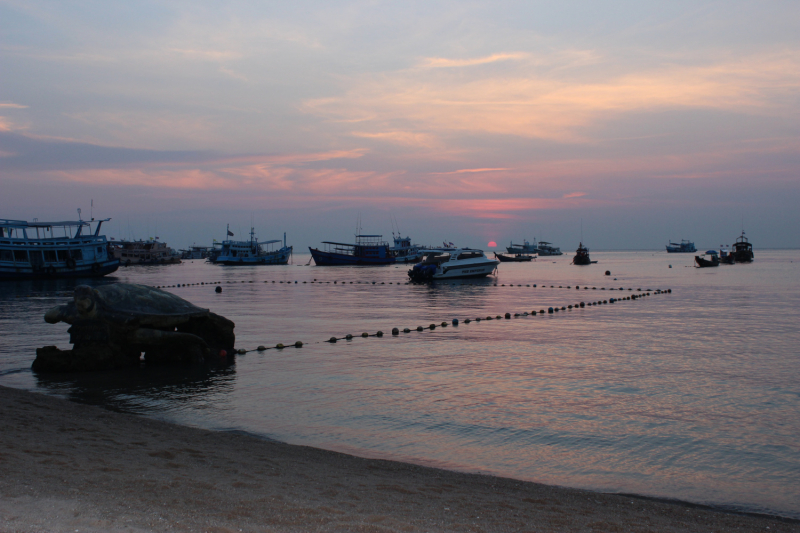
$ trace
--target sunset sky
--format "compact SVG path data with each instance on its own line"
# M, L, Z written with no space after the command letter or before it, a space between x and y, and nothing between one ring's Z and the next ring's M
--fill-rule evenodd
M224 238L226 224L240 237L254 224L261 239L281 238L284 231L297 250L324 240L351 241L359 215L365 233L392 234L391 217L419 244L448 242L479 247L537 237L573 251L581 238L592 249L662 249L669 239L691 238L703 249L733 242L743 227L757 248L800 246L800 1L771 1L433 2L206 2L10 1L0 2L0 218L72 219L80 206L86 216L94 199L94 217L112 217L108 237L160 237L175 248Z

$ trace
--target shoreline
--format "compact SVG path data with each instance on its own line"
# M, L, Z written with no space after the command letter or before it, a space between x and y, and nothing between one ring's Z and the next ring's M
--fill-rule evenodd
M798 520L636 495L600 493L477 474L463 473L386 460L368 459L310 447L283 443L240 432L221 432L182 426L0 385L0 531L304 531L351 531L380 532L405 531L730 531L800 531Z

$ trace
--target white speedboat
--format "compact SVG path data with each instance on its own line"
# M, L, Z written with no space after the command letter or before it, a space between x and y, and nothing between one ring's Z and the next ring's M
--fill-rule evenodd
M418 282L445 279L463 278L484 277L494 272L500 262L496 260L487 258L482 250L465 248L422 249L423 257L421 261L408 271L409 278L413 281Z

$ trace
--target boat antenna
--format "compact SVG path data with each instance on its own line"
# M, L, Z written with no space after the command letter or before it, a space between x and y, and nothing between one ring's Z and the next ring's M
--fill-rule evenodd
M79 221L82 221L81 214L81 208L78 208L77 211L79 217Z
M94 220L93 213L93 199L91 199L90 206L90 217L92 221Z

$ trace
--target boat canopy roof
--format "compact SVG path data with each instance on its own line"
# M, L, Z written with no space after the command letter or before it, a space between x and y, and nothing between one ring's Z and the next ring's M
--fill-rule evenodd
M448 253L450 254L462 252L476 252L483 253L483 250L478 249L466 248L426 248L419 251L425 253Z
M708 250L704 253L711 255L718 255L718 252L715 250Z
M40 222L38 221L31 222L16 220L4 219L0 219L0 226L6 227L25 228L40 228L61 227L67 227L90 226L92 222L105 222L111 220L110 218L105 219L86 221L85 220L73 221Z

